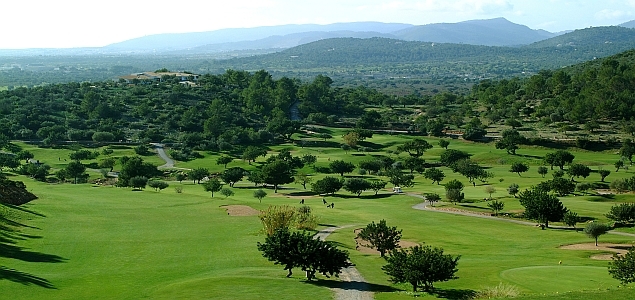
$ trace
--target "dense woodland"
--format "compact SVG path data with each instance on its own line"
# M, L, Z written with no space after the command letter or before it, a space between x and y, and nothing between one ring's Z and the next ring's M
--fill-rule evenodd
M306 83L285 77L276 80L268 71L249 72L229 70L220 75L205 74L194 87L179 83L177 79L167 77L161 82L140 82L133 84L112 81L58 84L0 92L0 133L12 139L39 140L50 146L62 141L87 141L113 142L124 141L180 142L189 147L211 150L258 144L266 144L289 138L304 123L339 125L364 129L399 129L439 136L447 129L461 130L467 139L478 139L484 136L484 123L505 120L534 120L546 123L565 122L573 124L589 124L608 121L620 121L625 127L635 115L635 71L632 64L635 51L629 51L607 59L568 69L542 72L532 77L482 81L474 86L468 96L443 92L433 96L413 94L401 97L389 95L367 87L334 88L332 78L320 75ZM409 107L407 111L394 109L398 107Z

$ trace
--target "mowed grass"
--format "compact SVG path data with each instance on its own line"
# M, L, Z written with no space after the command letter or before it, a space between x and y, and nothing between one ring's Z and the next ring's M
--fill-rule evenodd
M389 194L390 186L377 197L366 191L360 199L344 191L325 198L336 207L330 210L322 204L322 197L309 194L298 184L287 185L276 196L271 189L261 204L252 197L254 185L246 181L236 184L236 195L226 199L218 194L213 198L200 186L184 181L182 194L175 194L173 187L180 183L170 181L171 187L161 192L78 185L46 185L20 177L40 198L25 207L46 215L23 221L40 229L23 228L24 233L42 238L28 238L17 243L28 251L59 256L64 260L58 263L32 262L1 258L0 264L50 281L55 290L0 279L0 290L11 289L11 299L147 298L152 299L296 299L311 296L317 299L332 298L329 282L305 283L299 270L290 278L285 278L286 271L263 258L256 248L256 243L264 240L257 217L230 217L218 206L228 204L243 204L264 210L269 204L298 206L301 198L311 207L323 226L354 225L335 233L329 238L350 252L351 259L376 291L376 299L409 299L413 296L408 285L392 285L382 271L383 259L356 251L353 229L381 219L403 230L404 240L441 247L448 253L461 256L457 280L436 284L440 289L439 297L453 299L502 282L517 286L525 296L520 299L540 299L558 295L556 299L633 299L633 289L617 288L619 282L611 278L606 270L607 262L589 259L597 251L575 251L558 249L561 245L593 242L581 232L553 229L547 230L500 221L411 209L422 200L411 196ZM542 157L553 150L536 147L520 148L516 157L494 149L493 145L452 140L449 147L469 152L495 175L489 182L469 185L464 177L443 168L447 180L458 179L466 185L464 192L470 202L455 206L462 209L488 213L485 187L492 184L497 190L492 197L505 203L504 213L522 210L518 200L507 194L506 188L512 183L518 183L522 190L545 180L536 171ZM363 143L378 150L370 153L345 152L337 148L301 147L289 144L271 147L269 156L282 149L291 149L294 155L313 154L318 156L317 166L326 167L330 161L341 159L357 163L377 155L399 156L389 152L412 137L401 135L377 135ZM607 222L604 215L613 204L633 201L633 195L598 196L580 195L561 198L565 205L582 216ZM610 152L598 153L572 150L578 161L587 163L595 170L602 166L613 171L612 164L619 156ZM444 186L433 184L416 173L415 186L403 191L416 194L434 192L444 195ZM214 163L219 155L205 153L206 158L176 165L185 168L205 167L216 173L224 169ZM532 166L522 177L508 171L511 161L524 161ZM36 159L53 163L65 153L50 153L57 150L44 149L36 154ZM426 138L434 147L423 156L428 162L436 161L443 150L437 146L438 139ZM600 242L631 243L635 238L604 234ZM253 169L265 159L261 158L251 166L238 158L228 165ZM634 176L631 170L611 174L606 181ZM331 142L340 143L342 130L330 129L334 137ZM306 166L303 171L313 175L315 180L325 176ZM593 172L590 177L578 181L599 182L599 175ZM133 155L132 149L127 149L113 155ZM632 228L621 228L626 232L634 232ZM420 293L421 298L435 297Z

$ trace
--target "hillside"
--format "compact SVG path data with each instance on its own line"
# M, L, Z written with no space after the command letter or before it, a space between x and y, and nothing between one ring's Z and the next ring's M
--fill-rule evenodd
M416 26L405 29L392 33L403 40L416 41L465 44L493 46L515 46L528 44L550 38L555 36L555 34L542 30L533 30L526 26L513 23L503 18L498 18L489 20L474 20L456 23L445 23Z
M307 72L319 72L325 70L338 70L333 74L369 74L391 76L462 77L476 80L503 76L531 74L543 69L555 69L615 54L635 47L635 30L618 27L600 27L579 30L524 47L501 47L409 41L381 38L360 39L350 38L342 38L322 40L271 54L215 62L214 67L252 70L265 69L274 71L298 73ZM575 46L558 46L565 42ZM375 70L371 73L365 70Z
M282 36L296 33L309 32L314 32L347 31L356 32L360 31L367 32L387 33L413 26L409 24L392 23L370 22L355 22L353 23L338 23L326 25L318 25L312 24L294 25L269 26L250 28L234 28L203 32L177 33L151 35L133 39L109 45L103 48L104 50L119 51L172 51L198 47L213 44L241 42L251 41L263 39L274 36Z

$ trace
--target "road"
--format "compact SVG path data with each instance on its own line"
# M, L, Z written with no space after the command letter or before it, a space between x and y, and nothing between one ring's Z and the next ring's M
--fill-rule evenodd
M164 165L157 167L160 169L165 169L174 168L174 161L165 153L164 149L164 145L159 143L151 143L157 151L158 155L166 162Z
M370 300L374 299L373 294L369 289L369 286L363 277L354 266L353 266L343 269L339 277L342 282L340 286L332 289L335 293L335 300ZM351 227L353 225L346 225L348 226L332 227L319 231L314 237L324 240L333 232L337 230Z

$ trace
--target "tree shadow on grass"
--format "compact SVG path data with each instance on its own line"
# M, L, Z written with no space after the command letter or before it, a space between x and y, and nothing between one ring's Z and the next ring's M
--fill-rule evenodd
M465 289L441 289L435 288L430 294L434 295L439 298L453 300L465 300L472 299L476 296L477 292L473 290Z
M11 269L6 268L0 265L0 280L7 280L25 285L35 285L49 289L55 289L55 287L47 280L43 278L37 276Z
M28 262L34 262L57 263L66 261L61 257L56 255L48 254L37 252L29 251L25 248L10 244L6 243L0 243L0 257L16 259Z
M389 193L391 194L385 193L387 194L368 195L356 196L358 195L342 195L340 194L336 195L340 198L345 199L379 199L388 198L394 195L395 194Z
M314 281L305 281L305 283L317 286L331 288L338 288L346 290L368 291L373 292L394 292L399 290L387 285L376 284L356 281L344 282L340 281L326 280L319 279Z

